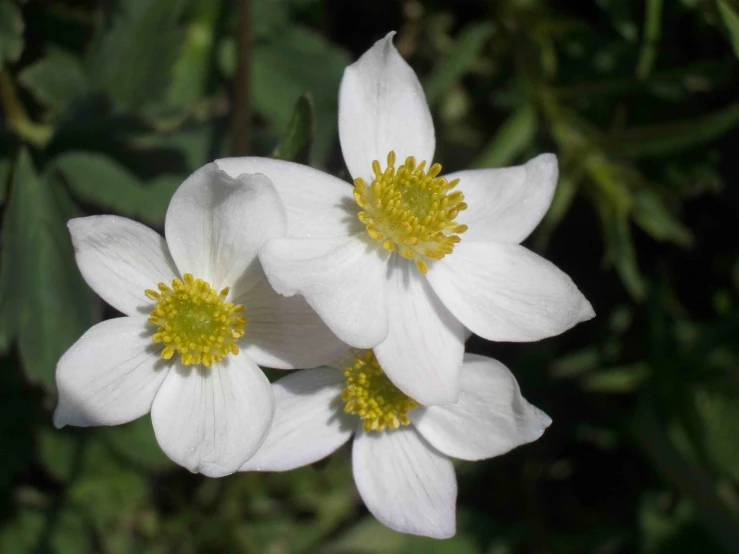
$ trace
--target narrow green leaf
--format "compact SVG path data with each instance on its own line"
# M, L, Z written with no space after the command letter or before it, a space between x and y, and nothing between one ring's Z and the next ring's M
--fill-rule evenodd
M739 58L739 11L725 0L716 0L716 5L725 27L732 45L735 55Z
M638 265L631 235L629 220L626 214L616 212L608 206L599 205L598 209L602 220L607 250L605 259L614 266L622 282L629 293L635 300L643 300L646 295L646 284Z
M168 104L178 107L188 107L204 94L206 85L210 75L209 66L212 56L212 50L216 42L215 37L215 27L219 12L224 7L218 2L199 2L196 6L200 12L190 20L186 33L185 43L180 56L173 68L172 82L167 95Z
M92 292L83 281L75 264L72 246L66 227L66 219L71 216L69 200L62 195L61 187L51 188L46 180L38 176L27 151L23 150L18 157L14 170L3 235L2 275L0 279L0 311L10 310L14 317L14 329L17 334L21 357L29 376L50 386L54 384L54 368L59 357L97 319L98 305Z
M10 179L11 173L11 159L2 159L0 162L0 208L4 205L7 193L8 183Z
M119 213L154 224L161 223L164 219L168 205L173 193L182 181L179 177L167 176L157 178L145 184L122 166L106 156L93 152L67 152L55 159L52 163L62 173L74 194L82 200Z
M732 394L732 389L720 390L701 388L694 391L696 409L701 421L701 427L700 440L709 460L714 464L717 469L739 483L739 442L737 438L739 434L739 405L736 400L736 393Z
M532 104L524 104L511 115L499 129L490 143L485 147L483 151L472 163L472 168L499 167L509 165L529 146L535 137L538 124L536 111Z
M634 201L632 215L636 224L656 240L670 242L686 247L692 246L694 242L694 237L691 231L671 213L660 196L651 190L641 190L635 192L633 196Z
M62 111L87 91L88 87L87 79L81 61L74 55L57 48L50 48L45 57L24 69L19 76L19 80L26 88L32 92L38 101L56 111Z
M567 214L577 194L578 187L577 180L570 174L565 174L560 177L551 205L544 218L536 231L534 242L536 251L543 251L546 247L552 235Z
M683 458L670 441L665 429L648 397L644 394L640 400L636 413L629 427L630 432L637 445L642 449L661 477L670 483L691 499L696 507L696 516L726 553L736 553L739 542L739 522L717 495L714 481L704 470Z
M307 164L309 159L314 133L313 100L308 92L297 100L291 120L282 139L272 153L275 158Z
M277 133L287 127L292 117L295 100L307 91L311 93L314 104L315 120L315 135L311 156L314 162L323 160L329 154L336 132L337 90L344 70L350 61L348 54L342 49L325 40L322 36L309 29L297 26L290 26L282 31L279 37L263 44L256 44L253 52L252 96L255 109L268 120Z
M481 22L468 25L459 35L454 42L453 48L436 66L424 83L424 88L429 105L435 105L451 90L464 75L468 73L478 58L483 48L493 32L493 25L487 22Z
M732 104L727 107L694 120L675 122L628 130L610 135L607 143L625 155L636 158L647 157L659 157L666 156L704 145L731 131L739 126L739 104Z
M662 0L647 0L645 4L645 21L641 48L637 65L636 74L637 78L641 80L645 79L651 74L657 55L657 47L660 36L661 28Z
M21 12L14 2L7 0L0 1L0 69L7 62L16 62L23 50L24 44L23 34L24 28L24 24Z
M598 370L583 376L580 382L584 390L591 392L610 393L624 394L633 392L641 386L651 374L649 368L646 364L640 363L635 364Z

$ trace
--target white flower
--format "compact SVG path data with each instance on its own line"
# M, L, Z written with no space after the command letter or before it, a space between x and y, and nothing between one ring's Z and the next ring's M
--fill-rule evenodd
M271 183L264 175L243 175L233 180L211 163L191 175L174 194L166 216L166 241L156 232L132 220L115 216L95 216L72 220L69 224L79 269L92 290L127 317L104 321L87 331L59 360L56 376L60 399L53 418L56 426L118 425L150 413L158 442L171 459L193 471L216 477L234 472L259 448L273 417L274 401L270 384L257 364L279 368L314 367L332 359L345 349L301 298L280 297L271 289L260 268L256 252L267 239L284 235L286 226L285 208Z
M216 161L230 175L259 171L270 177L286 205L288 216L287 237L269 240L259 255L274 290L286 295L302 294L339 338L352 346L373 349L394 384L424 405L453 402L457 399L466 328L485 339L500 341L533 341L556 335L595 315L591 306L569 277L549 262L519 245L541 221L551 202L558 177L556 157L546 153L519 167L465 171L438 178L441 166L432 164L435 144L433 121L418 78L392 45L392 33L381 40L345 71L340 90L339 127L342 150L355 187L322 172L289 162L259 158L230 158Z
M504 365L492 359L472 354L465 354L460 376L460 395L457 403L443 406L422 407L395 387L383 373L371 350L347 359L345 368L326 367L295 372L273 384L276 403L275 421L263 445L243 467L244 471L285 471L316 462L333 452L355 435L352 453L354 478L360 494L371 513L383 524L398 531L439 538L454 536L457 486L455 473L450 457L466 460L479 460L501 455L518 446L538 439L551 422L550 418L523 398L515 378Z

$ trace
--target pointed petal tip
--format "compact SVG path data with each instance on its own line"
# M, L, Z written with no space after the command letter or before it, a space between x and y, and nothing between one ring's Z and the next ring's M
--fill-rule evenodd
M584 322L595 318L596 314L590 302L583 296L583 302L581 306L579 321Z
M536 420L536 425L537 429L536 436L532 441L537 439L543 435L544 431L550 427L553 421L550 416L540 409L532 405L532 415L531 413L532 418Z
M539 182L557 181L558 175L558 160L556 155L552 153L544 153L537 156L526 163L526 166L531 178Z
M52 419L53 424L56 429L61 429L67 425L67 421L63 417L59 406L58 405L54 412Z

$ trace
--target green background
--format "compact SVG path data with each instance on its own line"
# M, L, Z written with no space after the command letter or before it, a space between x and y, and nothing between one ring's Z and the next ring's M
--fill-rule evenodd
M0 552L5 553L403 553L739 553L739 162L739 8L734 0L604 0L581 2L522 0L395 1L293 0L136 0L97 2L92 0L0 1L0 203L3 207L0 285ZM300 160L346 178L337 138L337 92L343 68L393 28L397 46L419 75L434 113L438 159L448 171L518 164L541 152L557 153L562 175L550 212L526 245L547 257L571 276L595 307L596 319L538 344L495 344L472 338L468 349L500 359L514 371L527 398L552 416L554 423L540 440L492 461L459 464L458 534L453 540L435 541L396 534L371 519L354 489L347 448L315 466L283 474L240 474L215 481L191 474L169 462L156 446L148 417L117 428L53 430L50 417L56 401L53 377L56 360L91 324L116 314L89 291L76 269L65 224L72 216L111 212L135 218L160 230L171 193L189 172L219 156L244 153Z

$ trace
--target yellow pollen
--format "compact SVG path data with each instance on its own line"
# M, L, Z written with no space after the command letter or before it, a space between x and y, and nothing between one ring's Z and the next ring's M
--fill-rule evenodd
M361 177L354 180L354 198L361 210L357 217L366 227L368 234L390 252L396 251L401 256L414 260L418 270L424 274L428 271L427 260L439 260L453 251L454 245L460 241L459 235L467 230L467 226L454 221L459 213L467 208L462 191L451 191L459 183L458 178L450 181L438 176L442 168L437 162L425 171L425 160L417 164L413 156L408 157L402 165L395 167L396 155L392 150L387 157L387 166L383 171L378 160L372 162L374 178L369 186Z
M384 373L372 350L358 352L352 365L345 368L344 373L346 383L341 396L345 404L344 411L358 415L363 421L363 430L368 431L382 431L386 429L396 429L402 425L410 425L408 412L419 405L416 401L406 395L395 386Z
M161 343L165 346L161 352L162 359L171 359L176 352L180 354L183 365L201 364L208 367L214 362L218 362L229 354L238 354L239 349L235 342L243 335L247 319L240 314L244 311L244 306L225 301L229 291L228 287L217 293L208 283L188 273L181 279L173 279L171 287L162 282L158 284L159 292L149 289L145 291L146 296L157 303L150 313L149 323L157 325L158 329L152 336L153 343Z

